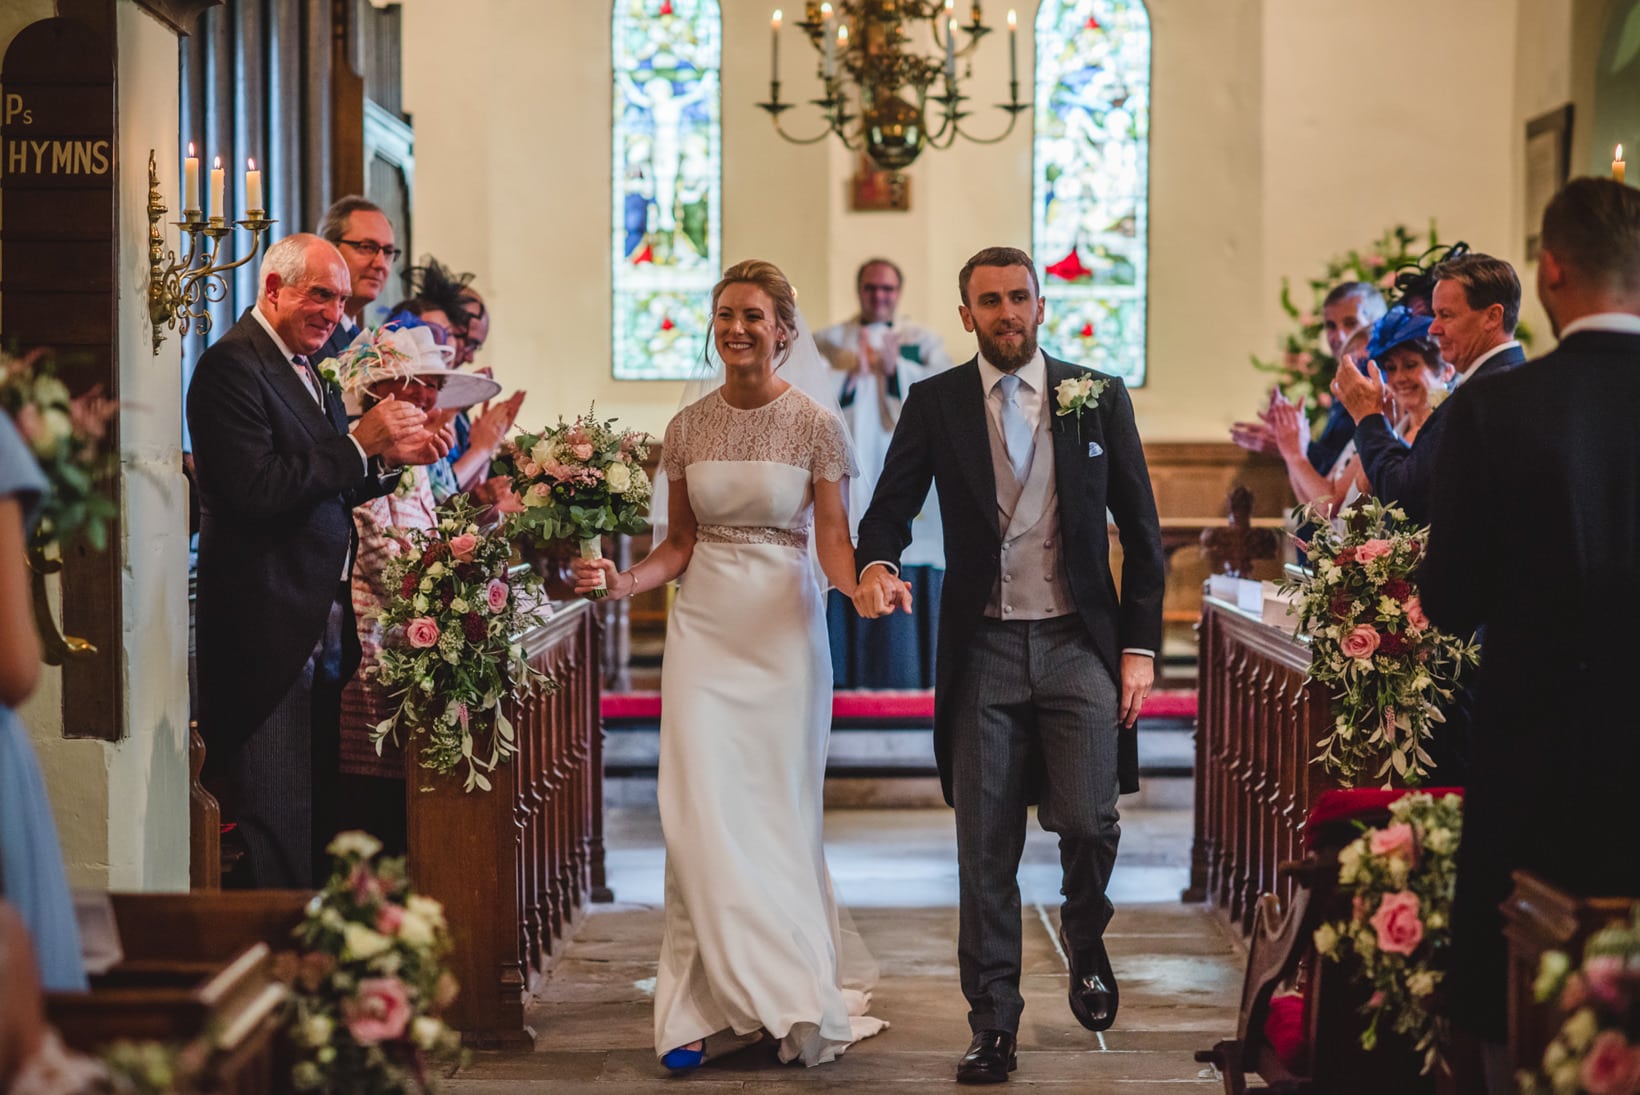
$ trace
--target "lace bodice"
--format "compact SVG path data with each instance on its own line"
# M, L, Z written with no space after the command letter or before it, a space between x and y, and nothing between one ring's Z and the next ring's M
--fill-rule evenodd
M788 464L809 472L810 481L837 481L855 473L844 428L839 418L795 386L763 406L745 411L729 406L718 389L680 411L669 424L665 434L663 456L665 470L670 478L688 478L687 465L705 461L750 461Z

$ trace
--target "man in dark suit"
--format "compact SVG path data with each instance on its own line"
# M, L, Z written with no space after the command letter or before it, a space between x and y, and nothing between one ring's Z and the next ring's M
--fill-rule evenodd
M1633 631L1640 614L1640 257L1640 192L1607 179L1575 179L1550 202L1543 219L1537 291L1561 344L1549 354L1482 386L1452 408L1435 475L1430 546L1420 572L1423 605L1434 624L1460 635L1484 624L1463 835L1458 855L1451 1013L1491 1044L1489 1082L1493 1091L1512 1091L1504 1051L1507 968L1500 904L1510 891L1510 871L1526 869L1579 895L1640 896L1640 857L1633 850L1635 785L1640 782L1640 747L1632 695Z
M1470 254L1437 267L1432 302L1433 321L1429 332L1459 376L1451 384L1452 398L1436 407L1410 446L1399 437L1385 412L1385 386L1376 364L1369 361L1365 375L1353 368L1339 368L1331 389L1356 422L1355 442L1376 498L1397 503L1414 523L1425 524L1431 520L1430 492L1436 457L1451 402L1460 402L1470 384L1515 368L1526 360L1523 347L1513 338L1522 294L1518 278L1510 264L1483 254Z
M1102 939L1113 910L1105 892L1118 847L1117 793L1137 790L1135 721L1153 680L1153 658L1160 645L1164 573L1157 515L1130 400L1120 380L1042 355L1035 339L1044 311L1032 258L1015 248L990 248L971 258L959 277L963 326L977 336L979 356L911 387L859 536L857 610L868 618L911 606L908 589L894 574L932 481L938 491L947 561L938 640L935 745L946 800L956 808L960 886L959 962L973 1040L956 1073L960 1082L1004 1082L1013 1067L1020 1014L1021 910L1017 876L1030 802L1040 800L1039 821L1059 838L1064 882L1060 937L1071 963L1071 1010L1089 1030L1108 1029L1117 1014L1117 986ZM1124 561L1120 601L1110 571L1106 509L1119 525Z
M357 665L359 653L347 584L357 538L351 508L391 489L400 475L394 465L426 462L440 455L442 443L429 429L424 413L406 402L384 401L348 429L341 391L307 360L330 336L349 291L347 267L334 247L314 235L295 235L270 246L261 266L257 303L201 357L190 386L187 407L201 500L196 619L197 676L210 774L224 792L225 815L237 821L249 852L246 882L253 887L307 887L320 881L337 761L340 688Z
M348 267L350 288L343 312L332 333L313 358L320 362L338 355L350 345L360 330L367 307L378 300L387 283L394 262L401 253L395 242L394 229L386 214L378 205L359 195L348 195L339 199L328 208L319 226L318 234L337 247Z

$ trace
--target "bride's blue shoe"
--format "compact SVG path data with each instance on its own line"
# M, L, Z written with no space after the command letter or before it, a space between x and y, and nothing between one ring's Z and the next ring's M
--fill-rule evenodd
M691 1043L696 1048L680 1047L668 1051L661 1059L661 1063L672 1072L688 1071L700 1067L704 1061L704 1042Z

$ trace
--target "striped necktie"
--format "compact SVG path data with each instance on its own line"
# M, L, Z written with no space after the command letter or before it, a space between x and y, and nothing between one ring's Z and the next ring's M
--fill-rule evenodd
M318 381L305 355L297 354L292 356L292 363L303 379L306 385L321 408L324 406L323 390Z

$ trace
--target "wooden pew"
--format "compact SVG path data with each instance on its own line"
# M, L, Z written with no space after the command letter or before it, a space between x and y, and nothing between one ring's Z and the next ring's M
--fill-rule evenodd
M1502 907L1509 950L1508 1015L1508 1042L1512 1068L1534 1070L1540 1065L1545 1050L1563 1021L1552 1003L1538 1004L1532 991L1543 953L1554 950L1564 951L1577 965L1588 937L1614 921L1627 922L1638 899L1615 897L1580 897L1550 883L1530 872L1522 870L1513 872L1514 889Z
M464 793L461 775L435 776L407 757L408 865L416 889L444 903L454 945L449 965L463 989L445 1019L473 1046L531 1045L535 1034L524 1024L524 997L553 964L588 899L610 900L604 873L602 728L600 717L599 616L588 601L557 604L554 619L522 637L529 661L558 682L557 692L525 696L509 708L520 751L512 761L489 774L493 790Z
M277 1034L287 991L272 975L273 954L292 945L290 935L312 894L298 891L243 891L211 894L111 894L124 960L107 973L93 978L90 993L54 993L47 996L47 1016L70 1047L90 1054L117 1040L154 1040L185 1049L202 1064L200 1089L232 1095L252 1095L286 1088L287 1061L283 1059Z

